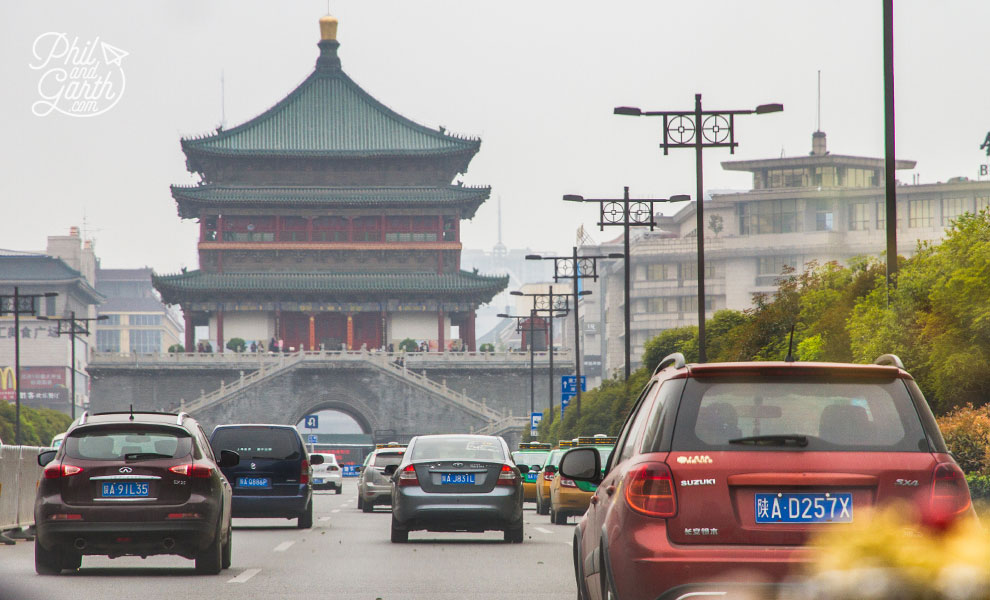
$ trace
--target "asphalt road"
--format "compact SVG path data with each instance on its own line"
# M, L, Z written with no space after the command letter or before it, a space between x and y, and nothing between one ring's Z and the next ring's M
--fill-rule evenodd
M314 508L314 527L310 530L297 530L293 519L234 519L233 565L216 576L195 575L192 561L176 557L125 558L84 557L80 571L59 576L39 576L34 573L33 542L20 541L14 546L0 546L0 600L97 599L142 600L200 598L348 598L372 600L483 599L524 598L528 600L573 599L576 594L571 561L572 525L551 525L548 517L536 515L533 503L527 503L524 544L504 544L501 531L481 534L412 532L408 544L392 544L389 540L390 514L387 507L378 507L372 515L356 510L356 487L348 480L341 495L319 491Z

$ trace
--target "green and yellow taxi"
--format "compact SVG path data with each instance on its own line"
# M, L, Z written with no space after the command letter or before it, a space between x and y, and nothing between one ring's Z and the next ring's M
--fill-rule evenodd
M515 465L525 465L529 467L529 472L524 475L523 486L523 502L536 502L536 490L542 467L553 448L552 444L541 442L525 442L519 444L519 449L511 454Z
M581 515L589 508L590 500L596 489L596 484L563 478L557 473L553 478L549 489L551 522L555 524L566 524L568 516ZM587 437L579 437L576 442L577 447L593 447L599 452L603 469L618 439L602 434Z
M561 440L558 445L558 448L551 451L547 457L538 475L535 489L536 495L537 513L541 515L545 515L549 514L550 508L550 486L555 475L562 456L569 449L576 446L576 440Z

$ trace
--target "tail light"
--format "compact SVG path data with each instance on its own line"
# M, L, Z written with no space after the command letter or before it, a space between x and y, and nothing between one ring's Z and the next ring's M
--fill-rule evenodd
M195 463L191 463L187 464L177 465L169 468L170 472L194 478L210 478L213 471L212 467L206 465Z
M167 519L179 520L184 519L199 519L203 517L200 513L192 512L188 512L186 513L167 513Z
M548 472L544 472L543 475L544 480L548 481L552 481L554 477L555 473Z
M82 514L64 513L56 513L48 516L48 520L55 521L78 520L82 520Z
M414 465L409 464L400 474L398 480L398 485L401 487L408 486L419 485L418 477L416 473Z
M515 485L518 479L514 470L508 465L502 465L501 471L495 485Z
M43 475L45 479L52 479L71 476L79 473L84 470L78 466L66 464L50 464L43 470Z
M561 487L577 487L575 482L571 479L561 478L560 483Z
M625 489L625 498L630 507L637 512L651 517L668 518L674 517L677 512L676 494L674 490L672 474L668 466L663 463L645 463L635 467L627 474L626 479L629 483Z
M340 469L336 466L330 465L327 470L333 472L335 472L339 470Z
M303 459L301 463L301 467L300 478L299 480L301 484L305 484L309 483L309 471L310 471L308 459Z
M969 509L972 504L968 486L963 471L955 463L939 463L934 471L930 505L931 515L931 520L937 524L946 524Z

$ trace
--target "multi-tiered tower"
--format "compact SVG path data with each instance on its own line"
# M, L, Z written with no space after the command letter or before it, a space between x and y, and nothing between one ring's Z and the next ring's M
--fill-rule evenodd
M199 186L171 186L181 219L198 219L200 270L152 277L165 302L181 305L185 318L187 351L194 345L194 325L209 325L211 337L222 350L225 338L239 337L248 340L283 339L286 346L309 349L376 348L408 338L429 343L432 349L450 347L452 325L458 327L463 345L475 350L475 310L508 285L506 277L486 276L460 270L460 221L471 218L490 193L490 188L451 185L457 174L466 172L481 140L458 137L414 123L375 100L344 73L338 56L337 19L328 16L320 19L320 54L312 74L279 103L257 117L231 129L220 129L208 136L180 141L190 170L202 177Z

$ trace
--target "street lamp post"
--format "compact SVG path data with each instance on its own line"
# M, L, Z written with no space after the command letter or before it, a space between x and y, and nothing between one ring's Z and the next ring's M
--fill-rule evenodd
M21 314L34 315L36 311L35 305L37 298L50 298L58 295L52 291L40 294L20 294L19 287L15 286L13 295L0 295L0 315L13 314L15 321L15 371L14 375L15 393L15 445L21 445L20 408L20 340L21 334L19 324Z
M631 285L630 228L649 226L651 231L658 225L655 220L654 203L681 202L691 200L689 195L674 195L669 198L651 199L629 199L629 187L625 186L623 199L594 199L572 194L562 196L563 200L577 202L598 202L600 207L599 227L603 232L605 226L622 226L624 231L624 253L620 255L609 255L610 258L624 258L624 329L625 333L624 356L624 379L629 380L631 368L631 310L630 291Z
M577 416L580 416L582 391L581 384L580 322L578 301L580 296L591 294L589 290L579 291L579 280L589 278L598 281L597 260L609 257L602 255L578 255L576 245L572 249L572 256L546 257L539 255L526 255L526 260L554 260L554 281L557 282L561 279L571 279L573 284L572 295L574 303L575 355L576 395L575 394Z
M694 148L696 163L696 213L698 304L699 362L706 362L705 323L705 288L703 190L703 148L728 148L732 154L736 146L734 120L735 115L764 114L783 111L783 104L762 104L751 110L728 110L706 111L702 109L702 94L695 94L694 111L644 111L636 107L615 107L613 114L628 116L659 116L663 118L663 142L661 146L666 156L670 148Z
M511 291L510 295L521 296L528 296L533 298L533 310L538 313L544 312L548 313L548 354L549 358L548 421L552 422L553 416L553 391L555 386L554 369L554 355L553 342L554 338L553 327L553 318L560 316L566 316L569 311L569 294L554 294L552 284L546 293L536 293L526 294L520 291Z
M528 328L529 334L528 342L530 358L530 416L535 412L535 371L533 335L535 331L540 330L534 327L534 320L536 313L536 308L530 310L528 320L529 324ZM498 313L497 318L512 318L517 320L516 331L521 331L521 319L527 319L527 317L523 316L511 315L503 313Z
M90 335L87 322L107 320L109 316L103 315L93 318L76 318L75 311L71 311L69 318L54 318L43 316L38 317L39 320L52 321L57 323L56 335L69 335L71 342L71 391L70 406L71 418L75 421L76 377L76 337L79 335Z

